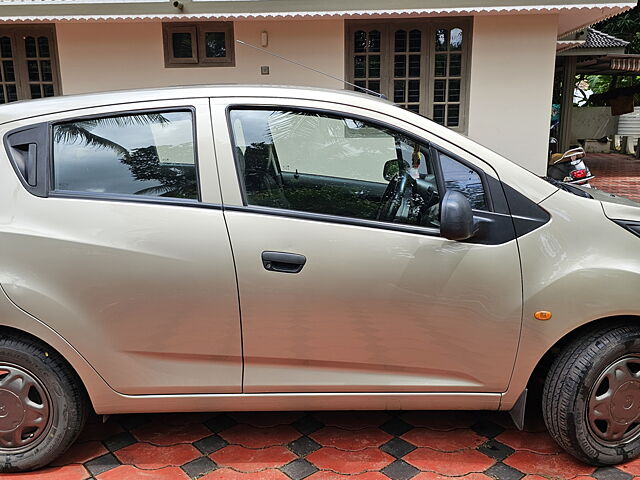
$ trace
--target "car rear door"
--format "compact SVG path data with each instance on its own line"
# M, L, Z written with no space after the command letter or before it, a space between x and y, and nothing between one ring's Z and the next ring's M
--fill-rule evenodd
M428 144L426 133L392 118L353 107L302 100L235 99L211 101L227 223L237 268L242 315L245 370L243 387L245 392L502 392L508 384L518 344L522 304L520 265L513 225L498 178L492 168L446 142ZM468 242L454 242L438 235L438 202L446 188L460 190L469 198L484 226L480 236ZM395 161L404 162L417 187L411 191L388 191Z
M0 239L0 258L3 266L2 287L16 304L58 332L83 355L114 390L127 394L240 392L242 369L239 311L234 266L222 210L212 137L208 98L144 102L67 112L16 125L6 139L24 185L2 199L7 211L16 212ZM29 179L29 168L23 168L37 150L37 175ZM9 166L5 174L14 175Z

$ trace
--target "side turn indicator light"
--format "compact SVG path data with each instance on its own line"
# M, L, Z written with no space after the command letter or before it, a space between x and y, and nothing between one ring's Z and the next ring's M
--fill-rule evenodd
M552 317L552 313L548 311L538 311L534 313L534 317L539 320L544 320L542 321L550 320Z

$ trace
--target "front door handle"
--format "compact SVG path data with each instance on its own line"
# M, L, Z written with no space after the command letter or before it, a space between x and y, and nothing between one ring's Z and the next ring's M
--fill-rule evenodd
M264 251L262 254L262 259L263 265L266 270L285 273L299 273L302 269L306 262L306 257L302 255L282 252Z

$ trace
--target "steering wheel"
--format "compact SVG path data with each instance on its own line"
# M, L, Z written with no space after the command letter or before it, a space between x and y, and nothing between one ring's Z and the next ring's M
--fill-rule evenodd
M389 182L382 197L381 202L376 219L379 220L392 222L395 218L400 208L405 201L405 192L409 183L410 176L405 172L401 172L396 175L394 179Z

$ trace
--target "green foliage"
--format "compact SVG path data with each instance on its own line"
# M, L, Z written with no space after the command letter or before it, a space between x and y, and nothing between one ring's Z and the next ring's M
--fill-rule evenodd
M640 6L637 6L629 11L599 23L594 26L596 29L630 42L627 48L627 53L640 54Z

